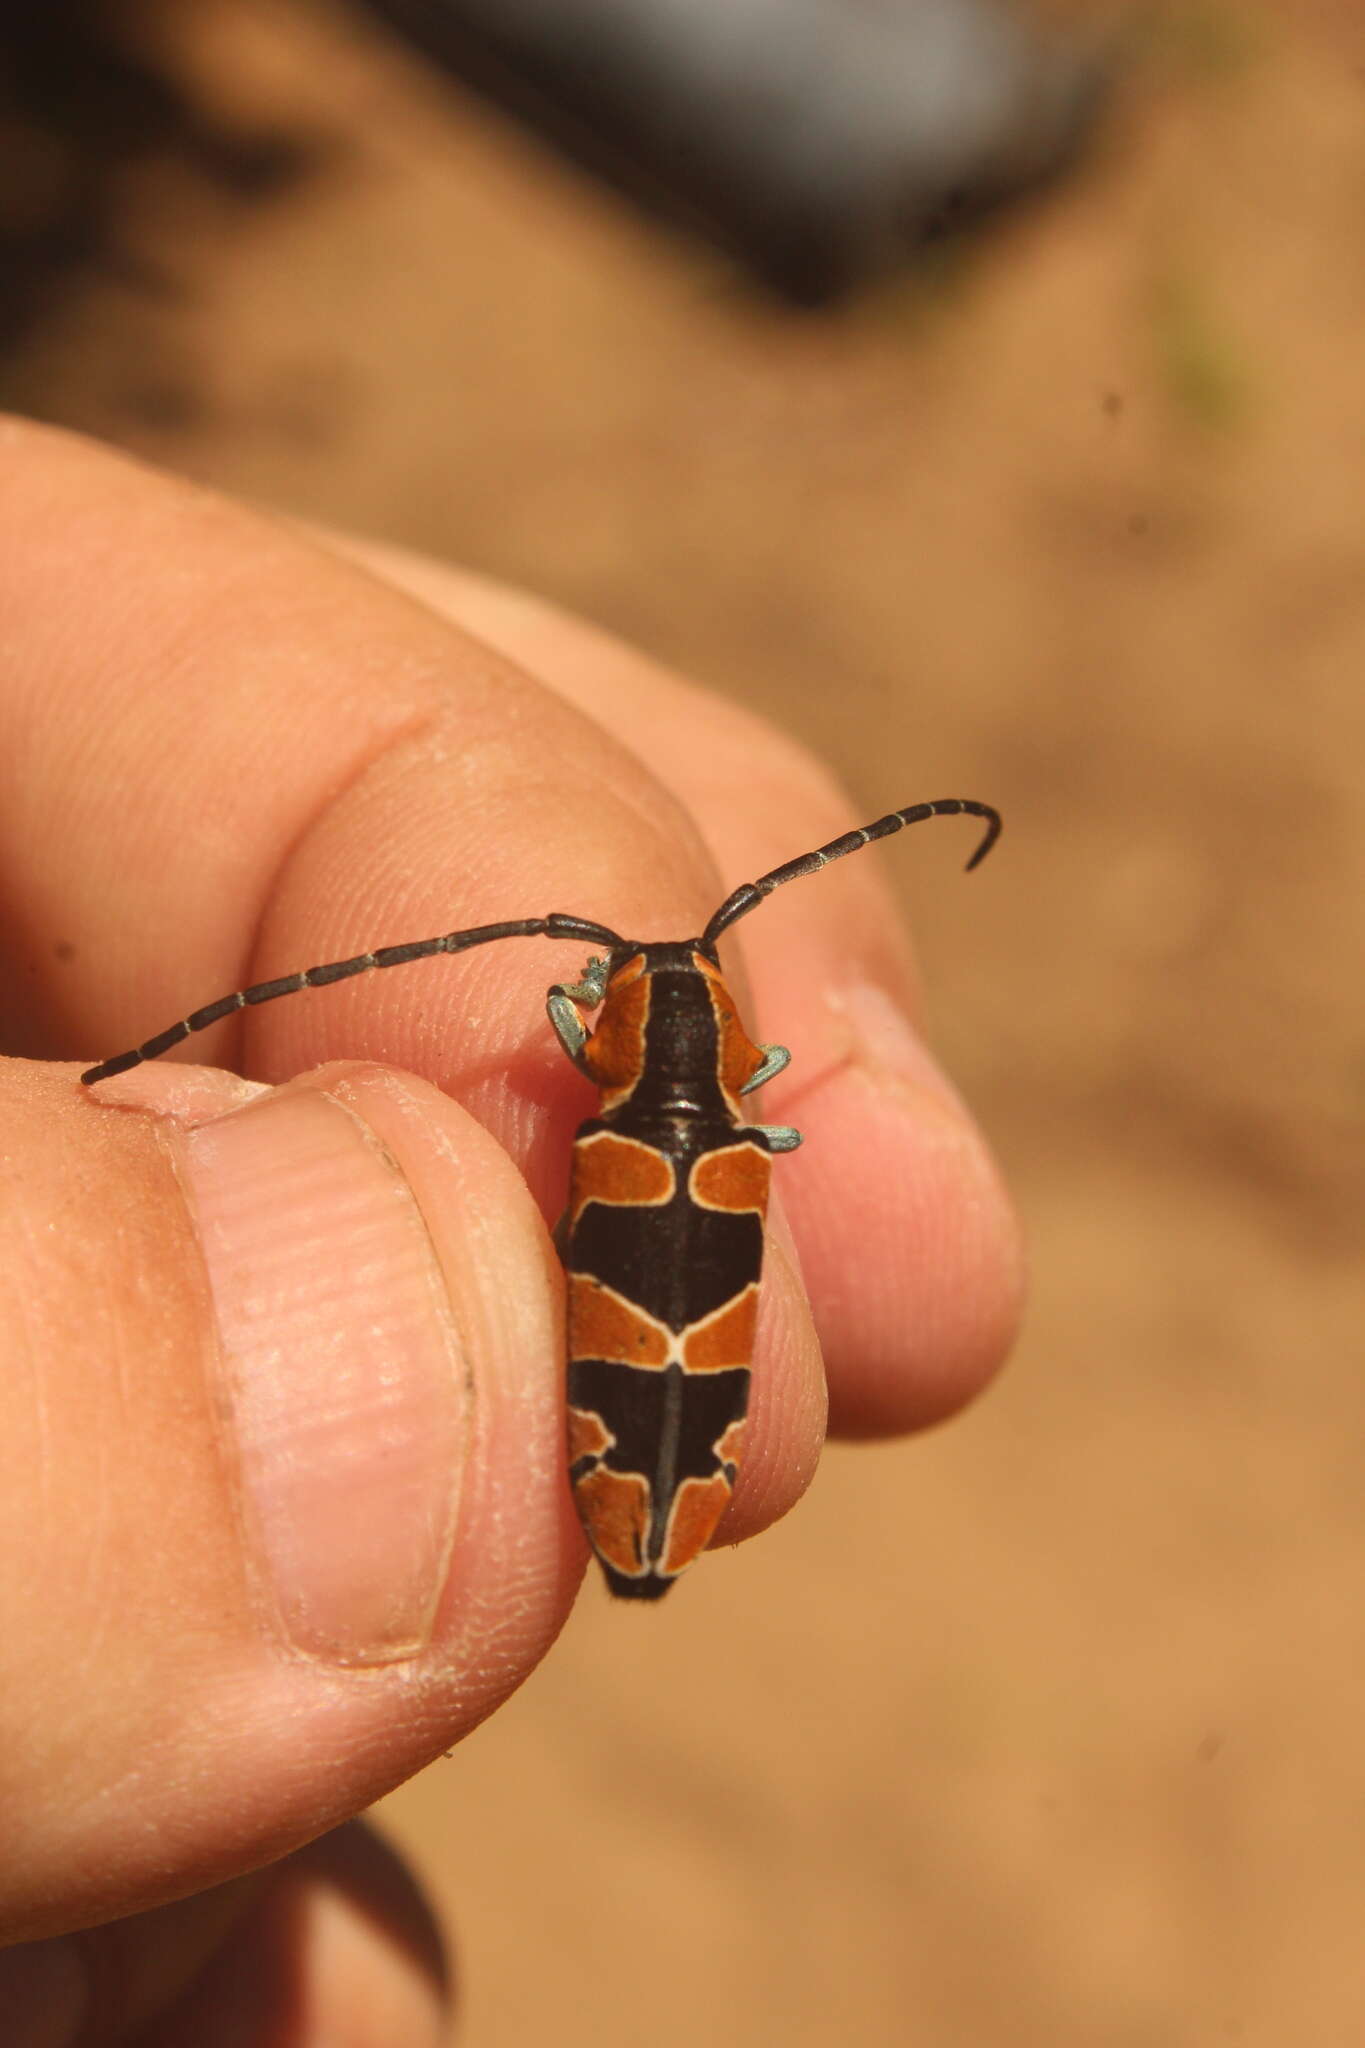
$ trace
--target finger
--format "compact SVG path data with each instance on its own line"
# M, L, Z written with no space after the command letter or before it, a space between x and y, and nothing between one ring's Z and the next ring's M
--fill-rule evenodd
M332 1833L290 1859L269 1880L263 1896L170 2011L138 2037L137 2048L240 2048L243 2043L269 2040L273 2048L329 2048L342 2040L351 2048L433 2048L447 2040L452 1999L449 1968L439 1929L415 1881L391 1848L371 1829L357 1823ZM141 1939L135 1924L129 1938Z
M344 2038L356 2048L388 2048L396 2041L418 2048L445 2040L451 2003L450 1973L439 1929L413 1877L386 1843L362 1823L352 1823L299 1852L268 1873L92 1930L0 1952L0 1999L11 2048L95 2048L135 2042L137 2048L229 2048L269 2040L274 2048L318 2048Z
M8 690L0 697L0 851L8 881L6 941L24 1003L7 1021L16 1049L107 1055L246 982L464 925L568 907L634 931L694 929L718 886L694 828L627 750L529 678L382 582L267 522L68 437L11 427L0 472L0 557L7 575ZM430 1078L472 1110L514 1157L548 1217L563 1207L570 1134L593 1101L544 1028L543 988L582 960L542 941L516 941L456 959L393 970L258 1008L203 1035L189 1050L277 1079L338 1055L384 1060ZM779 1353L800 1361L769 1400L761 1394L726 1541L794 1500L811 1472L825 1419L816 1348L799 1289L774 1287L754 1370L761 1383ZM85 565L77 599L70 590L71 561ZM770 1474L761 1502L752 1474Z
M362 1065L333 1066L274 1091L192 1069L158 1071L162 1114L92 1104L69 1068L0 1064L0 1114L6 1134L0 1217L0 1637L7 1647L0 1701L0 1940L38 1935L144 1909L259 1866L369 1803L474 1726L530 1671L561 1625L584 1559L563 1480L557 1271L542 1223L509 1160L487 1133L426 1083Z
M765 1116L801 1127L807 1144L781 1167L781 1183L829 1373L832 1427L849 1434L876 1434L935 1422L967 1401L995 1372L1016 1334L1023 1292L1018 1227L989 1150L969 1111L925 1047L915 968L882 859L870 852L780 896L737 929L753 988L759 1032L791 1046L793 1064L765 1093ZM637 652L534 599L395 549L345 540L338 543L543 678L601 721L680 797L699 822L726 890L859 823L827 773L797 744L749 712L682 682ZM959 848L924 846L924 857L945 862L945 887L957 887ZM897 789L897 803L928 793Z
M214 1887L188 1899L107 1926L0 1949L0 2010L4 2015L6 2048L101 2048L105 2042L126 2043L145 2022L173 2006L228 1943L270 1881L269 1875L256 1875Z

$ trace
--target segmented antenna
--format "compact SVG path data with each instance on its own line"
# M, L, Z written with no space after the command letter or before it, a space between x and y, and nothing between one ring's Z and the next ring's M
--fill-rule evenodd
M505 922L449 933L438 937L382 948L341 961L324 964L232 993L190 1014L139 1046L115 1056L84 1072L79 1079L88 1086L154 1059L192 1035L238 1011L307 989L324 986L364 973L396 966L441 954L454 954L502 939L529 936L570 939L612 947L623 944L618 935L602 925L567 914L554 913L545 918Z
M81 1082L89 1086L156 1058L190 1036L247 1007L363 974L442 954L453 954L507 938L542 936L622 949L628 943L604 925L568 914L553 913L544 918L501 922L380 949L244 988L195 1011L137 1047L117 1055L83 1072ZM844 835L734 890L711 918L699 944L712 952L720 935L782 885L815 872L866 845L934 816L966 814L986 820L987 830L966 866L969 872L983 860L1001 833L1002 821L995 808L975 800L951 798L911 806Z
M819 871L824 866L911 825L936 816L965 814L987 820L987 830L965 867L968 872L980 865L1000 835L1003 820L993 807L974 800L953 798L922 803L897 811L778 867L755 882L743 884L730 895L709 921L700 944L710 951L723 931L754 909L779 886Z

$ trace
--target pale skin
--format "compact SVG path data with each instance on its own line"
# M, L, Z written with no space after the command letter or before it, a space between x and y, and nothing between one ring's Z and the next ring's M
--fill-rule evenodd
M0 1942L0 1997L15 2048L58 2040L84 1974L96 1991L81 2043L198 2041L283 1990L265 1963L288 1933L294 2019L279 2048L441 2040L450 2003L437 1934L413 1885L351 1816L460 1739L526 1677L561 1627L586 1562L563 1477L558 1273L546 1228L562 1198L568 1139L592 1098L545 1024L545 988L583 972L574 948L525 939L287 999L216 1028L170 1060L82 1092L78 1071L248 980L485 920L570 911L642 938L693 936L731 887L862 819L793 741L536 601L385 549L298 532L66 436L0 423L0 1027L0 1488ZM919 1042L914 972L886 883L885 858L934 858L970 916L969 829L941 823L784 890L722 944L753 1031L793 1050L761 1100L765 1119L800 1126L805 1146L778 1166L749 1442L725 1542L747 1539L790 1508L810 1477L827 1418L845 1434L888 1435L938 1421L972 1398L1005 1355L1018 1312L1015 1226L982 1138ZM398 1623L371 1586L328 1577L331 1548L288 1501L256 1538L241 1473L262 1473L274 1515L279 1475L224 1440L224 1389L266 1352L311 1387L313 1332L325 1332L332 1437L359 1460L372 1432L362 1383L382 1324L421 1427L389 1412L417 1489L454 1502L440 1555L398 1547L385 1586L412 1584ZM240 1338L262 1288L229 1307L235 1258L266 1252L278 1330ZM909 761L864 810L936 795ZM218 1185L247 1158L262 1191L243 1222ZM233 1259L205 1251L221 1209ZM347 1343L365 1399L345 1409ZM441 1378L454 1340L461 1377Z

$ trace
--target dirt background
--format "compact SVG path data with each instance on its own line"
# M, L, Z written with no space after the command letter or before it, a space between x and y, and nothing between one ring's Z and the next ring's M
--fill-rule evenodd
M1008 816L1007 845L969 889L928 858L894 864L919 929L941 1047L999 1147L1027 1218L1036 1283L1025 1342L999 1389L956 1425L912 1445L832 1450L806 1503L768 1538L710 1562L664 1615L619 1615L592 1588L549 1663L495 1721L383 1809L458 1927L465 2039L481 2048L622 2039L993 2048L1344 2048L1365 2039L1365 1540L1361 946L1365 931L1365 17L1354 0L1165 9L1082 175L968 248L841 314L794 319L753 300L715 257L659 235L477 104L443 88L329 0L207 0L167 14L183 73L222 118L305 136L307 168L257 204L156 156L128 167L119 203L137 259L58 297L0 365L0 396L235 491L452 556L549 593L784 721L841 768L865 812L944 788L988 794Z

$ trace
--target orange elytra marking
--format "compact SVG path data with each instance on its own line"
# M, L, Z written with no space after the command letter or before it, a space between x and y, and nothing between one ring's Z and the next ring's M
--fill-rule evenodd
M644 1549L650 1518L650 1489L644 1477L616 1473L601 1465L578 1481L574 1489L578 1510L598 1552L613 1568L627 1576L639 1576L644 1568Z
M757 1211L761 1216L766 1214L771 1172L771 1157L765 1150L748 1142L705 1153L696 1161L689 1176L688 1193L700 1206L728 1212Z
M729 1425L715 1447L716 1455L722 1464L737 1466L741 1458L747 1423L746 1419L742 1418Z
M708 1480L690 1478L683 1481L676 1494L660 1568L671 1575L680 1572L700 1554L711 1538L731 1497L731 1487L723 1475Z
M571 1360L597 1359L656 1370L667 1364L670 1335L666 1328L626 1299L587 1276L569 1275L568 1328L568 1349Z
M609 982L596 1027L583 1046L582 1063L585 1071L608 1098L633 1089L643 1071L645 1058L645 1028L650 1006L650 982L643 972L643 956L637 956Z
M673 1164L655 1147L635 1139L604 1131L576 1141L571 1164L570 1220L573 1225L589 1201L624 1206L662 1205L672 1198L677 1183Z
M709 1317L690 1326L682 1345L682 1362L687 1372L706 1372L748 1367L752 1358L758 1306L759 1288L755 1281Z
M614 1440L598 1415L570 1405L568 1409L568 1432L569 1462L571 1467L584 1457L600 1457L610 1448Z

